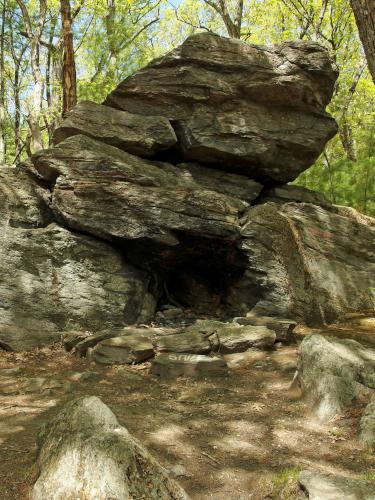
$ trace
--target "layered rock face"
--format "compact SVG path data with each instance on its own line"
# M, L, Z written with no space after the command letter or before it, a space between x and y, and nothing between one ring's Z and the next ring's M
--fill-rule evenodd
M319 156L327 140L335 134L337 129L334 121L324 110L331 97L336 76L324 49L314 43L292 42L271 46L248 45L237 40L230 40L206 33L200 33L189 38L179 47L165 56L154 61L141 71L124 81L105 100L106 105L138 114L166 116L173 124L179 141L176 149L182 158L197 160L262 181L288 182L294 179Z
M5 348L20 349L47 343L67 331L78 330L80 339L84 330L94 333L89 349L99 362L138 362L161 352L166 360L177 353L204 356L237 351L286 339L295 320L311 323L331 322L346 312L374 309L374 221L351 210L333 206L322 196L300 187L284 185L312 164L336 129L335 121L325 112L337 76L325 51L318 44L302 42L268 46L255 46L205 33L191 36L179 47L124 81L109 95L104 105L87 102L78 103L56 130L54 147L34 154L31 167L1 170L0 226L1 230L0 341ZM176 327L170 339L146 336L143 328L130 336L122 327L152 322L157 326ZM188 326L203 317L224 322L209 333L189 331ZM176 370L184 370L185 360L181 360ZM215 365L195 360L202 367Z
M75 328L95 330L106 326L123 325L126 321L135 322L147 312L147 291L149 279L147 275L124 262L122 256L107 244L91 237L72 233L52 222L52 213L49 206L50 192L41 186L31 174L22 169L0 168L1 185L0 220L1 239L0 250L0 347L10 350L19 350L47 344L58 340L64 330Z
M289 316L292 310L294 318L316 325L332 322L341 316L344 311L372 311L374 307L375 243L375 233L373 224L340 215L340 209L332 208L328 210L310 203L294 203L276 204L268 202L249 209L242 231L241 249L248 255L248 267L244 275L233 290L234 296L232 300L246 302L251 296L251 290L260 290L261 299L256 303L254 311L263 314Z

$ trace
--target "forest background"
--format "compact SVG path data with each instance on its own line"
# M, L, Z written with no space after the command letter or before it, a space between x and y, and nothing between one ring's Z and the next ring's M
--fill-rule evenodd
M358 33L359 20L352 10L357 2L374 6L373 0L1 0L0 8L0 164L15 164L36 150L51 143L53 132L69 100L69 84L72 74L66 71L66 65L75 62L77 85L75 98L101 102L118 83L155 57L162 55L179 44L191 33L202 30L242 39L245 43L264 44L300 39L316 41L327 48L340 73L335 87L334 96L328 110L338 122L339 133L326 147L322 155L312 167L298 177L295 183L323 192L335 204L350 205L369 215L375 215L375 86L369 70L369 52L365 53L362 34ZM365 23L372 16L366 11L362 11ZM66 59L69 42L71 46L71 60Z

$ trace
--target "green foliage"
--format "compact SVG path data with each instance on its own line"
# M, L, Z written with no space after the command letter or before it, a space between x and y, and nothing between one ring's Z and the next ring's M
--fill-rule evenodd
M375 215L375 89L366 67L364 56L353 15L348 0L304 0L245 0L241 31L242 39L249 43L278 43L292 39L314 40L327 47L340 72L333 99L328 111L336 118L341 132L328 144L324 153L313 166L297 179L296 183L321 191L334 203L351 205L365 213ZM75 14L73 26L78 80L78 98L100 102L122 80L155 57L164 53L181 42L194 31L207 30L226 35L225 24L219 14L203 0L71 0L72 10ZM17 92L20 99L20 133L23 153L25 157L30 133L28 119L31 103L33 83L30 61L30 44L24 33L25 28L17 0L1 0L6 3L5 40L6 117L4 125L8 163L12 163L16 155L16 116L15 99ZM44 86L44 97L40 112L40 116L44 145L47 146L61 111L60 69L62 56L60 34L59 0L48 0L47 15L43 30L39 56L39 64ZM38 22L40 0L25 0L34 30ZM234 17L236 0L226 0L230 14ZM20 56L18 88L15 77L16 66L15 57Z

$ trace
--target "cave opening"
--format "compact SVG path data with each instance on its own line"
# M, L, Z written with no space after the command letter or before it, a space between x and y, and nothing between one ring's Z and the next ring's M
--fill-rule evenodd
M176 308L183 309L186 316L199 317L209 317L226 320L243 315L252 308L260 298L261 290L248 273L249 259L238 247L238 241L227 241L179 235L179 244L173 247L160 246L149 242L131 242L122 248L126 259L136 267L147 271L150 275L150 291L156 300L156 314L168 308Z

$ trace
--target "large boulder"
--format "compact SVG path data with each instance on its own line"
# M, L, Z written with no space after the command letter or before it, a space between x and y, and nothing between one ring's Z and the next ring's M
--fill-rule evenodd
M124 427L120 426L114 414L100 399L94 396L86 396L70 402L63 407L58 414L42 431L39 436L38 467L39 476L33 488L31 496L31 500L67 500L71 499L102 500L106 499L119 500L143 499L148 500L188 500L188 496L179 484L168 476L167 472L156 460Z
M54 144L74 135L83 134L112 145L131 153L143 157L149 157L159 152L170 148L178 141L169 120L161 116L142 116L122 111L114 110L90 101L81 101L69 112L63 121L56 129L54 133Z
M56 225L52 224L45 228L29 229L6 227L1 227L0 258L0 346L14 350L22 350L47 344L59 339L64 330L80 329L95 331L108 326L130 324L135 323L142 314L143 304L147 298L149 278L146 273L137 270L125 263L121 254L105 243L86 236L74 234Z
M243 240L240 245L241 251L248 255L248 266L243 276L232 288L232 303L242 304L245 311L254 306L253 312L259 315L293 318L312 324L319 324L332 322L349 312L375 310L375 290L374 286L375 264L375 227L367 221L345 216L308 203L286 203L282 205L267 203L251 208L247 213L242 231Z
M317 416L323 420L327 420L340 413L361 398L370 395L375 388L375 350L365 347L358 342L348 339L341 339L333 337L327 337L317 334L313 334L306 337L300 345L298 363L298 378L304 395L310 402Z
M195 182L192 176L186 176L184 170L167 163L153 162L128 154L112 146L104 144L82 135L78 135L69 138L52 148L35 154L32 160L39 173L48 181L54 183L52 202L52 208L73 229L86 232L107 239L119 238L132 240L141 239L172 246L179 243L178 233L213 238L234 239L239 237L239 216L248 208L248 203L232 196L228 196L209 189Z
M335 122L324 110L331 97L337 74L333 68L325 49L313 42L286 42L282 44L264 46L250 45L238 40L223 38L210 33L198 33L188 38L181 46L150 64L121 83L106 99L105 104L116 108L143 115L162 115L172 121L178 140L178 149L180 157L204 162L263 181L289 182L314 162L323 150L325 143L338 131Z

